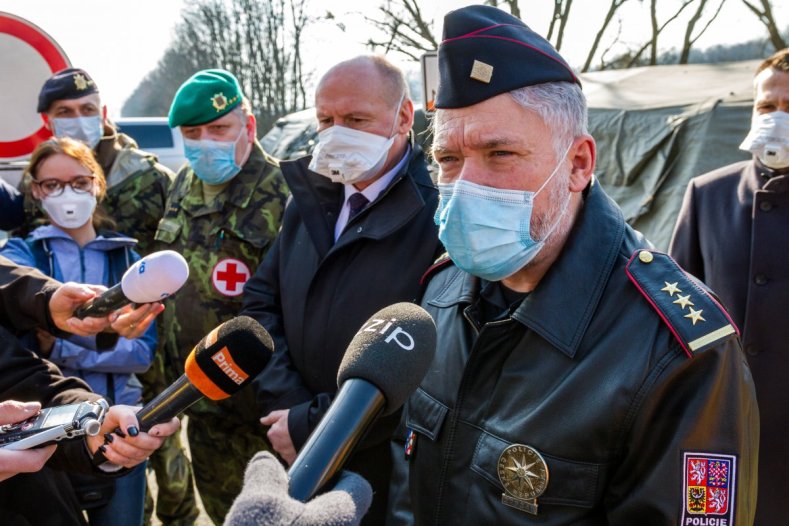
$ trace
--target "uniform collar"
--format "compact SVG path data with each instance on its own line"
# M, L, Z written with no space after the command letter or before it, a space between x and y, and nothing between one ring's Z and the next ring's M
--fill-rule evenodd
M513 319L532 329L566 355L574 357L590 323L612 271L617 257L621 250L626 228L621 210L605 193L595 179L591 183L575 224L560 255L538 285L521 303L512 315ZM479 291L479 279L453 268L454 275L449 277L444 287L430 303L440 308L459 303L472 303Z
M755 158L750 161L746 161L743 170L743 175L740 179L738 186L738 197L741 202L745 203L752 202L753 196L757 191L766 191L780 193L786 192L789 188L789 174L777 173L765 166Z
M213 200L211 204L205 204L203 196L203 183L190 167L187 176L191 179L188 183L188 189L181 203L181 207L190 214L196 216L221 211L227 203L242 209L248 207L254 194L252 190L259 182L260 174L265 171L266 165L276 165L277 161L266 153L256 139L249 157L237 175L233 177L223 192L226 197Z

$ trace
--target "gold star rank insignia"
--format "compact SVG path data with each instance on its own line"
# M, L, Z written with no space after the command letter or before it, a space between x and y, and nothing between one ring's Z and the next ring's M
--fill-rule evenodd
M74 81L76 89L81 91L87 89L88 85L88 83L85 77L81 74L77 74L73 76L74 80Z
M477 60L474 60L470 74L470 78L488 84L491 80L493 72L493 66Z
M690 300L690 295L687 295L683 296L678 294L678 298L674 301L672 302L675 304L679 304L682 310L683 309L688 305L693 306L696 305L691 301Z
M696 323L698 321L706 321L702 316L702 314L703 310L701 309L697 311L690 307L689 310L690 312L684 316L684 317L688 318L692 320L694 327Z
M227 107L228 103L227 99L223 93L217 93L211 98L212 106L218 111L222 111Z
M659 290L667 292L669 295L673 297L674 293L678 293L682 292L678 287L678 282L671 283L665 282L665 287Z

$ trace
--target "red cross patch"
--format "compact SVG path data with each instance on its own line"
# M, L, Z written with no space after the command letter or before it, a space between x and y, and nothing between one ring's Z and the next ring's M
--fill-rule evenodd
M251 275L249 268L245 263L237 259L231 258L227 258L219 261L215 266L212 272L212 283L215 289L221 294L227 296L238 296L242 294L244 285Z

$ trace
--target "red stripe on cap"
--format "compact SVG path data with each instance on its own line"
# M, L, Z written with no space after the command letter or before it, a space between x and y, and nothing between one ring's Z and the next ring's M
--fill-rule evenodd
M500 27L505 27L510 26L515 27L520 29L524 29L524 27L519 25L511 24L497 24L483 28L481 28L476 30L457 37L453 37L445 40L440 43L444 44L443 43L465 38L476 35L476 34Z
M448 42L465 39L474 38L484 38L497 39L511 42L531 49L541 54L559 64L569 72L574 81L578 82L578 78L567 64L553 56L536 47L512 38L494 35L479 35L480 32L502 26L508 26L521 27L511 24L499 24L485 28L463 35L445 40L441 42L442 45Z

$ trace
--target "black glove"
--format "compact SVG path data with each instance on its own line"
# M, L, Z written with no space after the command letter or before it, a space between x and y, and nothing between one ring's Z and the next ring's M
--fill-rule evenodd
M306 503L291 498L288 493L288 476L282 465L268 452L258 452L246 468L244 485L241 492L234 502L224 522L225 526L269 525L274 526L357 526L370 506L372 498L372 489L368 482L357 474L345 471L341 472L339 480L332 490L318 496Z

